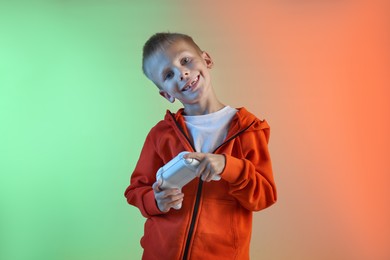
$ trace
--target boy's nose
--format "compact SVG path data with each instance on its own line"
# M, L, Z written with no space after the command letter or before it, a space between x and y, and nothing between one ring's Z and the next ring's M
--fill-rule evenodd
M186 80L189 76L189 75L188 71L181 71L180 78L181 81Z

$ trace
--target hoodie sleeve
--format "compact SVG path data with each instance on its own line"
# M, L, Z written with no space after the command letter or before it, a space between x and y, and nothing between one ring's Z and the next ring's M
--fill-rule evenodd
M156 173L160 166L163 165L162 161L160 157L157 153L153 142L151 136L152 136L151 131L147 137L141 152L140 157L132 174L130 180L130 184L125 191L124 195L127 199L128 203L137 207L138 207L142 215L146 218L156 215L163 214L158 208L157 204L155 201L154 192L152 188L153 183L156 181Z
M240 158L225 154L226 162L225 168L221 175L223 179L229 183L229 193L238 200L241 205L251 211L258 211L267 207L275 203L277 198L276 188L274 180L270 156L268 148L268 143L270 130L268 124L264 121L260 121L255 130L246 132L240 137L241 141L242 157Z

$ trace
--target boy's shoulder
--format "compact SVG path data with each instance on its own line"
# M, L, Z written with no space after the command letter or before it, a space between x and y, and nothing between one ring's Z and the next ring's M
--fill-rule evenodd
M244 107L241 107L236 109L238 110L235 120L236 120L241 123L240 124L244 126L247 125L251 125L256 129L265 129L270 127L265 119L260 119L255 115Z
M182 113L183 113L183 109L181 108L175 113L171 112L170 110L166 110L164 117L153 126L150 131L153 132L158 132L163 133L162 131L169 129L167 128L171 128L175 125L183 118Z

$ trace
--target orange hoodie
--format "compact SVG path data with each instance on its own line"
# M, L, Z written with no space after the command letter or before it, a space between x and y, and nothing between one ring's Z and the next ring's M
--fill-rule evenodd
M203 182L198 177L182 188L184 199L180 210L171 209L168 213L161 212L156 205L152 186L156 179L156 171L182 151L194 151L190 141L188 132L183 117L183 108L175 114L168 111L164 119L151 129L146 139L137 164L131 177L130 185L125 192L128 203L138 207L145 218L144 235L141 240L141 245L144 249L143 258L147 260L158 259L167 259L171 260L182 259L240 259L249 259L249 248L252 226L252 212L261 210L276 202L276 191L268 148L268 143L270 130L266 121L261 121L244 108L240 108L231 122L225 142L213 152L224 155L226 159L226 164L219 181Z

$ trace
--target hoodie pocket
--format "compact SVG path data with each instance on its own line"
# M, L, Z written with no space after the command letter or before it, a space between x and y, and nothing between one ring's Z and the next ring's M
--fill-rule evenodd
M237 236L237 230L235 221L236 203L235 201L211 199L205 199L203 202L198 220L197 228L193 243L193 250L199 250L206 254L210 253L212 255L217 255L222 257L226 256L226 259L233 259L236 254L238 245Z

